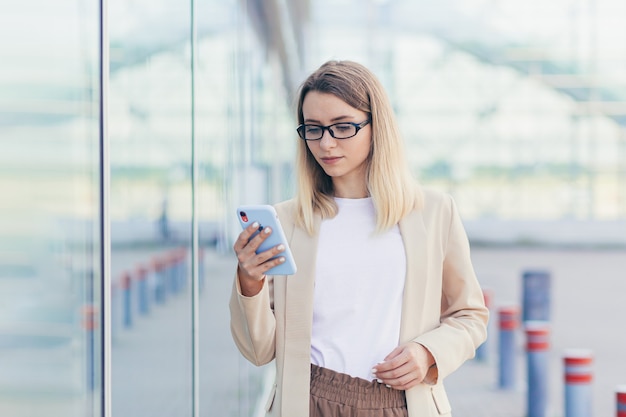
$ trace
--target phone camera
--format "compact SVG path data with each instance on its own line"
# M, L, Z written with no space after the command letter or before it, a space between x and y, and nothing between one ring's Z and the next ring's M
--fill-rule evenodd
M239 213L241 218L244 222L248 222L248 218L247 215L244 211L240 211L240 213Z

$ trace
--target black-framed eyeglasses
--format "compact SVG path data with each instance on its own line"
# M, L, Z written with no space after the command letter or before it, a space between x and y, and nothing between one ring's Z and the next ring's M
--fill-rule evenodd
M356 135L358 131L371 122L369 119L360 123L346 122L341 122L326 126L311 124L302 124L297 127L297 132L301 139L309 141L320 140L323 136L325 130L328 130L331 136L336 139L347 139Z

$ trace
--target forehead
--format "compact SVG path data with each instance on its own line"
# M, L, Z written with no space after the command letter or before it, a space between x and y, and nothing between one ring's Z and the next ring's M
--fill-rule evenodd
M365 113L353 107L338 97L332 94L315 91L309 91L304 98L302 108L303 115L305 120L310 119L321 121L327 121L339 117L354 118L363 117Z

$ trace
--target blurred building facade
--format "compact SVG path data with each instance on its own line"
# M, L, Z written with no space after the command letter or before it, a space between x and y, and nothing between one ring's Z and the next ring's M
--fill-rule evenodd
M199 355L211 356L211 346L200 346L198 294L210 263L204 251L226 257L239 228L233 210L240 203L276 203L293 192L293 159L296 141L293 99L303 77L328 59L352 59L366 64L381 78L394 104L416 178L454 195L473 240L485 241L573 243L624 244L626 213L626 49L625 4L618 0L499 1L475 0L414 1L408 0L266 1L170 0L21 2L8 0L0 17L4 42L0 43L0 182L3 193L0 220L0 353L0 415L33 416L32 404L55 398L49 416L99 416L111 409L121 414L134 399L132 389L145 381L140 368L128 386L121 379L126 362L116 362L116 336L123 325L122 309L123 271L156 270L156 256L183 248L188 283L181 300L191 313L166 325L184 330L180 339L172 340L166 326L158 343L174 343L182 354L175 357L153 357L154 364L170 362L179 392L167 392L191 415L210 415L211 400L199 403ZM253 391L258 377L242 366L237 381L242 391Z

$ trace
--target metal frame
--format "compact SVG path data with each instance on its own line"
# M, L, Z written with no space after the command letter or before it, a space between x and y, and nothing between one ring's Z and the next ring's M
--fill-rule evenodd
M196 106L195 85L196 67L197 61L196 57L197 37L195 8L196 4L195 0L190 0L190 43L191 91L190 97L191 101L191 171L192 206L191 255L192 277L191 293L192 323L192 417L199 417L200 413L200 383L199 356L200 348L199 344L200 338L200 333L199 292L199 267L198 263L199 253L199 230L197 212L197 202L198 160L196 149L195 120Z
M100 259L100 309L99 313L101 353L100 362L101 371L100 390L100 416L105 417L111 417L111 326L110 315L112 302L110 269L111 249L109 210L110 198L110 160L108 134L108 97L109 75L109 47L108 24L108 0L99 0L99 126L99 177L100 199L99 203Z

